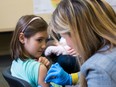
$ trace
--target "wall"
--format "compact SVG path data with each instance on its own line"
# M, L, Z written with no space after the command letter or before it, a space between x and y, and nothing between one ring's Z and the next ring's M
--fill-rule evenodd
M10 42L12 35L12 31L13 31L18 20L22 15L29 14L33 14L33 0L1 0L0 5L0 12L1 10L0 15L0 55L4 55L9 54L10 50L9 49ZM51 15L52 14L37 14L43 17L47 22L49 22Z
M1 0L0 5L0 12L1 10L0 15L0 32L9 31L15 30L14 29L14 28L16 24L16 23L21 16L27 14L33 14L33 0ZM38 14L41 16L48 22L50 18L51 14Z

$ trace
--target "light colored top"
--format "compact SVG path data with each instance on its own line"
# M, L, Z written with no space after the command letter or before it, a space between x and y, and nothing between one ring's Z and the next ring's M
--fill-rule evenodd
M81 70L81 74L82 72L85 76L87 81L88 87L116 87L116 47L104 53L103 52L99 53L97 53L91 57L82 65ZM102 49L100 50L104 50L108 49L108 46L106 46Z
M12 63L11 68L11 72L12 76L15 76L16 77L24 80L31 84L32 87L41 87L38 83L38 78L39 68L41 63L39 63L39 62L32 59L29 59L25 61L22 61L19 57L17 61L14 60ZM52 87L63 87L54 83L51 83Z
M31 87L37 87L38 85L38 74L40 63L39 62L32 59L29 59L25 61L23 61L19 59L16 61L14 60L12 63L11 68L11 72L12 76L14 76L18 78L22 79L28 82L33 86Z

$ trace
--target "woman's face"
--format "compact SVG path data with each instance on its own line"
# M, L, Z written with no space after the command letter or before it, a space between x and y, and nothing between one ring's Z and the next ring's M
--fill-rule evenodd
M66 41L68 45L69 46L73 49L75 50L72 52L76 52L73 54L77 53L75 54L80 57L79 50L75 49L78 47L74 47L77 45L74 45L74 43L70 35L66 34L61 34L62 37L65 38Z
M65 38L66 41L68 45L69 46L74 49L74 44L73 46L72 38L67 34L61 34L62 37Z
M46 41L48 37L47 31L42 31L44 32L39 32L34 35L33 36L29 38L25 38L24 41L24 45L25 53L30 56L33 57L37 58L41 56L46 46Z

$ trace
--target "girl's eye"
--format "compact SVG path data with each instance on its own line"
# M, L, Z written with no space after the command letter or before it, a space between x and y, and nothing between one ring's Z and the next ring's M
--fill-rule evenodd
M41 42L43 41L43 39L39 39L36 41Z

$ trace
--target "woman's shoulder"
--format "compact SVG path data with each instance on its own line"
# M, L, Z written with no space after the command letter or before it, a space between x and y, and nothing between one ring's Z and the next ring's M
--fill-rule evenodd
M107 46L101 49L88 59L84 64L87 65L85 64L90 65L90 63L93 64L99 65L103 64L103 66L105 61L105 64L109 62L111 62L116 61L116 47L115 47L111 49L107 50L109 48ZM108 51L105 51L106 50Z
M100 70L100 71L104 70L106 72L110 73L110 74L114 72L114 69L112 72L112 68L115 69L115 73L116 71L116 47L112 49L111 49L108 51L104 53L105 52L100 52L95 54L92 56L82 65L81 70L82 72L86 74L88 70L92 69L95 70Z

